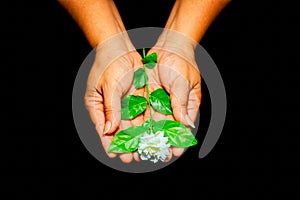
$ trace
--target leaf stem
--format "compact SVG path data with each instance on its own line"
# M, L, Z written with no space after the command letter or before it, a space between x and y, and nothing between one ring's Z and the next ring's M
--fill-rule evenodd
M148 82L148 78L146 81L146 93L147 105L149 109L150 115L150 132L153 133L152 117L152 113L150 103L149 97L150 97ZM145 52L145 48L143 48L143 57L144 59L146 55ZM143 68L144 68L144 72L146 75L146 68L144 63Z
M143 48L143 57L144 59L146 55L145 54L145 48Z

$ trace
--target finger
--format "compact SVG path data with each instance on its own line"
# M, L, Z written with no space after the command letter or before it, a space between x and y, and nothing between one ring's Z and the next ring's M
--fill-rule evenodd
M103 109L104 111L103 103L103 99L101 95L95 91L89 90L87 90L85 97L85 105L88 111L92 121L99 136L103 147L108 157L112 158L116 157L116 154L112 153L107 153L108 148L111 142L112 138L111 136L104 137L103 132L104 125L105 119Z
M200 86L198 87L193 89L190 93L188 103L188 114L194 123L197 117L201 101L201 90Z
M124 163L128 163L132 162L133 158L136 160L136 157L133 156L137 156L132 153L122 153L121 155L120 153L120 157L119 155L121 161ZM118 131L128 129L126 128L132 127L132 123L128 120L122 120L120 123L120 125Z
M177 157L182 155L185 149L184 148L172 147L172 151L174 156L178 156Z
M165 162L169 162L172 158L172 148L169 148L169 154L164 161Z
M132 153L121 153L123 154L119 154L121 155L119 156L122 162L125 163L129 163L133 160L133 156Z
M105 151L109 158L114 158L118 155L115 153L108 153L108 149L110 145L113 138L113 136L111 135L105 135L101 134L100 137L102 144L103 147Z
M104 130L103 134L109 134L114 133L117 129L120 123L121 119L121 93L115 85L115 87L111 85L107 85L107 86L103 88L104 103L105 123Z
M137 152L133 152L133 157L135 161L140 162L141 161Z
M129 163L133 160L133 156L132 153L123 153L119 155L120 160L124 163ZM122 120L120 123L118 130L117 128L117 134L120 130L124 130L132 126L130 121L126 120Z
M174 118L187 126L195 127L193 122L188 115L187 109L189 97L190 89L188 82L182 77L181 76L177 76L177 77L173 83L170 88L170 97Z
M95 91L93 91L87 90L84 100L85 100L85 104L86 108L88 111L91 119L95 126L96 130L97 131L99 135L103 133L103 129L105 121L104 114L103 109L104 111L103 103L103 99L101 95ZM101 129L102 126L102 131Z

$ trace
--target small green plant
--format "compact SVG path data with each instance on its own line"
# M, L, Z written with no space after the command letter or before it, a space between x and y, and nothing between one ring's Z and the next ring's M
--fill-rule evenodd
M145 49L143 49L143 56L142 60L143 64L143 68L140 68L134 72L133 86L138 89L145 87L146 93L146 98L142 96L129 95L124 97L121 102L121 116L122 120L129 120L133 119L144 112L148 106L149 107L150 113L150 119L146 121L140 126L134 126L122 131L118 132L113 139L107 152L123 153L126 152L132 152L137 150L143 160L150 159L159 148L158 142L152 142L158 140L162 141L166 140L164 147L164 149L167 144L169 148L170 145L177 147L186 148L197 144L197 140L188 128L184 125L177 121L169 120L165 120L157 121L153 120L152 115L151 107L158 112L167 115L173 115L169 95L164 89L160 88L150 93L149 94L148 81L148 77L146 72L146 68L151 70L156 66L158 54L155 52L145 57ZM163 161L166 156L159 156L151 161L157 162L158 158ZM150 138L155 135L159 135L160 139L152 139ZM140 144L143 137L144 137L142 144ZM145 145L149 144L146 148Z

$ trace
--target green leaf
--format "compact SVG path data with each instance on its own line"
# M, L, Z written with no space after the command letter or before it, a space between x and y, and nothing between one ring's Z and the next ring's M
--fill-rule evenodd
M145 56L142 60L142 61L148 69L150 69L154 68L157 62L157 57L158 57L156 52L154 52L149 55Z
M151 125L153 125L157 122L152 119L148 119L150 120L146 120L142 125L143 127L148 128L149 128L151 123L153 124Z
M136 117L137 115L141 114L145 110L147 106L147 99L141 96L129 95L125 97L124 97L121 102L121 117L123 120L128 119L132 119Z
M172 112L170 100L170 96L166 93L164 89L160 88L154 91L150 94L150 102L153 108L157 111L164 114L171 115L172 115Z
M173 146L182 148L186 148L190 146L196 145L198 143L196 139L190 130L184 125L177 121L167 120L163 120L156 122L154 125L154 130L155 132L160 131L164 131L164 136L168 138L168 142Z
M153 128L156 122L155 120L151 119L148 120L147 120L141 125L146 128L147 128L147 133L150 134L154 132L154 133L158 131L153 130L155 129Z
M109 147L108 152L121 153L128 152L132 152L136 150L137 150L140 138L147 130L148 129L142 126L134 126L124 130L123 130L117 133L113 139Z
M134 87L138 89L144 87L147 81L148 81L148 77L143 68L140 68L134 72L134 74L133 85L136 86Z
M146 63L145 66L146 67L149 69L153 69L156 65L156 63L154 62L148 62L150 63Z

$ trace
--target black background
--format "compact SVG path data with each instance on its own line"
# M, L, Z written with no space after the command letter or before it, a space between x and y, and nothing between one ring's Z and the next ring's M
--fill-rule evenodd
M83 198L90 198L95 195L99 198L121 198L125 197L138 198L150 197L157 198L162 194L170 198L174 195L182 195L186 198L219 199L231 198L246 199L272 199L279 196L291 195L299 198L299 184L291 184L291 180L297 180L296 172L299 166L295 162L298 158L299 146L297 140L292 138L298 133L293 127L292 117L296 114L294 96L298 89L296 84L297 76L293 61L297 59L297 51L291 51L287 44L294 46L297 42L292 38L297 35L295 28L298 24L297 19L297 10L274 1L266 1L258 3L251 1L235 1L230 3L212 24L200 43L213 58L222 75L227 93L228 109L225 127L219 141L211 153L202 160L197 157L200 145L191 148L175 163L159 171L143 174L130 174L116 171L105 166L91 156L82 144L77 134L73 123L71 103L72 99L72 88L78 68L91 50L90 46L79 28L62 6L55 1L11 1L2 7L1 19L2 25L1 32L2 68L2 99L7 100L14 105L3 104L3 116L6 116L8 128L3 128L3 148L1 162L2 179L6 186L3 191L8 193L12 197L37 197L43 199L75 196ZM143 1L121 0L116 2L127 29L142 27L163 27L174 1ZM207 93L204 87L204 100L201 108L203 113L209 112L209 105L205 101ZM198 134L198 140L203 139L204 135ZM139 196L137 192L145 193ZM208 123L204 118L203 124Z

